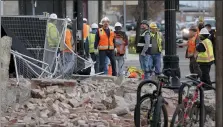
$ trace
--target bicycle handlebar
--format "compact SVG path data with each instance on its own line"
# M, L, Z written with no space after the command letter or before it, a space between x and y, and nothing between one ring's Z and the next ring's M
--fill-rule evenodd
M191 75L185 77L191 80L193 80L191 81L197 85L201 83L206 86L214 90L216 90L214 87L208 84L201 81L199 81L195 78L191 77Z

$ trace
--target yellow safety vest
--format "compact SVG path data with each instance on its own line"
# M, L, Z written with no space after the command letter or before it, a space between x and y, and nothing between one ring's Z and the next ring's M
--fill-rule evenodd
M89 52L92 53L94 52L94 48L95 36L97 34L90 33L88 38L89 44Z
M48 23L47 26L47 34L46 34L49 47L57 47L57 46L59 42L59 35L56 25L52 23Z
M197 62L205 62L203 63L208 62L210 62L215 60L214 56L212 42L208 39L206 39L202 41L203 44L206 50L205 52L200 52L198 53Z
M157 38L155 39L157 39L157 43L159 50L159 52L162 52L162 40L161 33L159 32L157 32L156 36L157 34ZM150 33L151 39L153 37L152 33Z

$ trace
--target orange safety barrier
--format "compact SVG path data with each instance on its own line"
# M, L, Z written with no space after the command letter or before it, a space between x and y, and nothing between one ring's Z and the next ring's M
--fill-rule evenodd
M112 67L110 63L108 66L108 75L112 76Z

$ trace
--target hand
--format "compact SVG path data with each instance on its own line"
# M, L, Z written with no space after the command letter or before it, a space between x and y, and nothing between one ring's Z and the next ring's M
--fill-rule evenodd
M164 57L165 53L165 50L162 50L162 54Z
M97 54L98 54L98 49L94 49L94 53Z
M117 52L117 49L115 47L114 51L116 55Z
M146 54L145 53L141 53L142 56L146 56Z

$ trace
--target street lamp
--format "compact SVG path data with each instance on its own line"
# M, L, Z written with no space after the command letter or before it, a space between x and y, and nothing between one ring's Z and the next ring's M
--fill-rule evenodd
M166 69L170 68L174 70L174 73L178 78L177 78L173 76L172 81L172 85L178 85L179 83L178 79L181 75L180 73L179 62L179 56L176 55L176 10L178 9L178 5L177 4L179 3L178 0L165 0L165 56L163 57L164 69Z

